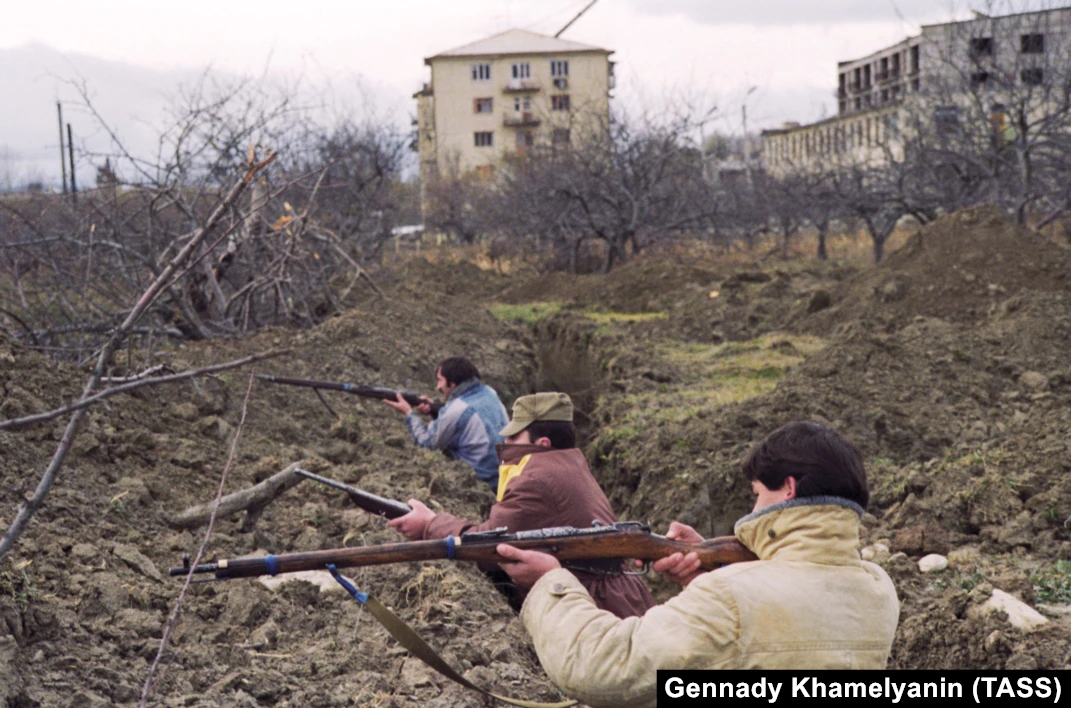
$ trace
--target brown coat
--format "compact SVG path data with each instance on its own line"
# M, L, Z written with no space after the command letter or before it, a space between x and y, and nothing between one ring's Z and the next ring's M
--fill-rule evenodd
M559 526L590 527L595 519L607 525L616 521L608 500L591 474L582 452L577 449L558 450L532 445L505 445L501 447L503 466L518 464L525 456L529 456L518 473L514 471L503 492L501 500L492 506L487 521L476 524L445 513L438 514L429 524L424 535L424 539L438 539L465 533L505 528L512 532ZM642 615L654 604L644 581L636 576L604 575L576 572L575 574L599 607L622 618Z

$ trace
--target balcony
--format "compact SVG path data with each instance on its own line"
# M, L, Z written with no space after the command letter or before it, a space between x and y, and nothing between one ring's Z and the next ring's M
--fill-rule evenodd
M532 127L540 125L541 121L539 117L530 112L512 113L505 113L503 116L503 125L506 127Z
M512 79L503 89L503 93L516 93L537 92L542 89L538 81L531 79Z

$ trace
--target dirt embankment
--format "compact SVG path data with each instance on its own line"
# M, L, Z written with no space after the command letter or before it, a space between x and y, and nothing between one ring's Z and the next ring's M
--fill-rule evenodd
M200 544L201 531L177 531L166 523L170 515L214 497L240 415L248 380L245 372L230 372L213 379L121 395L91 412L54 489L13 552L0 567L0 706L135 704L138 699L180 583L165 572ZM410 657L347 596L298 583L273 594L254 580L193 586L170 644L166 670L153 695L169 705L483 705L483 701L452 685ZM433 395L435 362L459 352L471 357L506 401L531 390L537 365L525 331L500 322L469 299L427 287L427 266L414 266L418 272L384 284L387 300L369 297L364 305L307 333L268 331L246 340L199 343L161 354L156 361L181 369L280 347L291 348L291 356L260 364L259 372L399 387ZM326 392L333 416L309 390L256 383L226 492L246 488L298 460L309 460L309 468L385 496L420 499L460 514L483 515L492 498L465 466L411 445L398 415L380 403ZM557 696L545 680L512 611L473 567L404 564L355 572L359 585L396 609L473 680L537 699ZM231 557L263 551L284 552L399 541L382 521L350 508L341 494L304 483L271 503L251 528L241 514L218 523L208 557ZM85 375L0 341L0 410L5 419L52 408L76 396ZM58 442L64 420L0 434L0 514L5 529L20 496L31 491ZM472 283L473 273L453 273Z
M605 277L501 278L462 262L413 262L378 278L386 299L369 294L359 307L308 332L268 331L246 340L206 342L160 353L154 361L182 368L220 362L275 347L292 348L292 356L260 365L261 372L397 386L430 394L436 361L461 352L473 359L506 402L535 389L564 388L576 397L589 460L621 517L649 522L658 531L677 518L710 533L724 533L753 502L737 466L750 444L787 420L826 421L856 442L865 455L874 494L863 541L892 547L875 558L893 575L904 606L891 665L899 668L1068 667L1071 648L1066 614L1071 553L1071 449L1071 303L1068 254L980 208L940 220L874 270L833 264L775 263L747 267L641 259ZM170 528L169 515L214 497L246 392L246 374L233 372L211 379L117 397L90 413L56 487L0 571L0 706L133 704L137 700L178 586L163 573L200 542L200 534ZM193 586L154 695L168 705L484 705L410 657L346 596L299 583L272 592L252 580ZM397 415L381 404L326 393L335 416L309 391L256 384L226 492L244 488L302 459L321 472L391 498L415 497L458 514L481 516L492 499L464 466L412 447ZM478 571L435 562L356 571L357 584L393 607L472 680L532 700L555 698L514 615ZM341 495L303 483L268 506L254 525L236 517L219 522L209 557L307 550L399 540L381 521L349 508ZM0 418L50 409L78 395L85 374L0 341ZM0 525L6 527L21 496L34 487L62 433L62 420L0 435ZM995 587L1046 610L1050 622L1036 631L1018 629L1004 616L979 611ZM532 326L502 322L485 309L494 302L527 303L556 299L563 311ZM952 559L948 570L931 575L919 573L916 558L936 548Z

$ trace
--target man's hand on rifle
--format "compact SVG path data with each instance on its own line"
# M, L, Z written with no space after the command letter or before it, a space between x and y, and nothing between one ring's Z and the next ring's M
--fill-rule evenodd
M420 501L411 498L407 503L413 511L409 513L389 521L388 525L401 533L410 540L420 540L424 538L424 534L429 523L435 518L436 514Z
M411 405L406 401L404 399L400 393L398 393L395 400L383 399L383 403L400 412L404 415L409 415L413 409ZM424 407L423 403L420 408Z
M678 552L652 563L652 569L668 576L670 580L682 586L686 586L700 574L700 561L695 551L684 554ZM673 521L670 525L665 538L698 545L706 540L698 532L688 525Z
M501 556L513 562L498 564L511 578L514 584L523 588L529 588L533 585L546 573L561 567L560 563L554 556L536 551L521 550L507 544L499 544L496 548L496 552Z
M420 404L414 409L423 415L427 416L431 416L431 405L434 401L432 399L426 396L420 396L420 400L424 402Z

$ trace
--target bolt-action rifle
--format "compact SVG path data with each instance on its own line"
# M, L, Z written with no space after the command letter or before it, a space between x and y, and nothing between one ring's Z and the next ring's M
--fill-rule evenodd
M335 480L318 475L299 468L294 473L303 477L346 492L355 505L366 511L383 516L389 519L394 519L409 513L412 509L406 504L399 501L378 496Z
M734 537L718 537L697 545L676 541L651 533L649 526L634 522L619 522L614 524L593 526L589 528L555 527L510 533L504 529L464 534L443 539L231 559L224 559L192 567L193 573L213 573L216 579L229 579L323 569L329 565L341 568L444 559L496 563L509 561L497 554L496 547L503 543L522 549L552 554L566 567L588 572L638 574L646 571L646 564L677 552L698 554L702 569L710 570L729 563L753 560L757 557ZM185 555L182 566L169 569L170 576L183 575L190 573L189 558ZM642 570L628 570L625 563L636 559L645 563Z
M415 393L359 384L304 379L255 374L256 378L271 383L308 387L316 389L337 390L361 397L384 400L395 400L399 393L405 401L415 407L429 402L431 418L436 418L444 404L438 401L428 402Z

